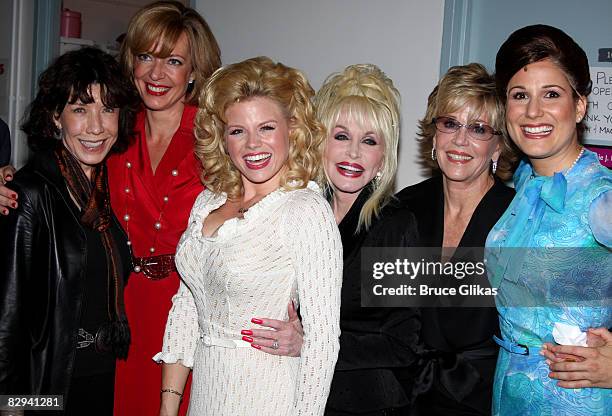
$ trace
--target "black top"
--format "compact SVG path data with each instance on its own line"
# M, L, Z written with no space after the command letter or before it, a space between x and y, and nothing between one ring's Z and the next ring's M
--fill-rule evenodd
M35 154L24 168L17 172L14 179L7 185L19 194L19 207L0 219L0 242L0 338L0 394L64 394L65 405L70 399L67 395L74 372L76 349L83 308L83 294L90 291L89 267L88 258L102 255L104 263L104 253L90 253L86 231L75 214L73 203L52 153L42 150ZM121 277L127 278L130 270L129 250L125 242L127 237L113 215L112 233L117 237L117 255L121 257ZM106 290L98 296L107 304L107 295Z
M0 119L0 167L2 167L9 164L11 156L11 148L10 133L9 129L7 125L4 121Z
M422 340L429 352L424 359L424 368L419 377L423 384L419 387L430 390L417 398L413 415L466 415L491 414L492 387L497 355L497 347L491 337L499 332L496 308L422 308ZM444 195L441 177L435 177L404 189L397 195L402 205L414 213L417 220L420 240L419 245L425 247L442 247L444 224ZM487 235L514 197L515 192L496 179L495 184L485 195L476 208L459 243L459 247L484 247Z
M344 262L340 322L341 331L340 342L340 350L326 410L326 415L360 413L382 409L401 407L408 405L410 398L396 378L393 369L412 365L416 360L415 350L420 326L418 314L414 308L361 308L361 248L381 246L387 247L410 246L416 241L416 224L413 215L393 221L385 213L394 208L388 206L367 231L356 232L359 214L370 193L367 187L360 195L339 225L343 248Z
M103 325L108 323L108 265L101 235L99 232L88 227L83 227L86 236L87 246L87 267L85 275L86 283L83 290L80 327L95 337L98 329ZM84 348L77 349L73 377L81 377L114 372L115 366L115 357L111 352L101 353L97 352L95 342ZM114 221L111 225L111 231L120 255L118 260L128 261L129 255L127 240ZM85 340L82 336L78 336L79 341Z

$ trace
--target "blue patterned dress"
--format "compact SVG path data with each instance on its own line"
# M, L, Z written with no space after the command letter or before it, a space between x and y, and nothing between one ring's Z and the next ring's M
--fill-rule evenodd
M549 369L539 351L544 342L553 342L552 329L557 322L573 325L584 331L590 327L612 327L612 256L608 248L612 245L612 172L601 166L595 154L586 150L574 166L564 174L558 173L551 177L537 176L529 163L522 162L514 176L517 195L488 236L486 260L492 286L500 288L497 298L501 333L505 342L527 346L530 354L523 355L501 348L495 375L493 405L493 415L612 415L612 389L587 388L581 389L565 389L557 387L557 381L548 377Z

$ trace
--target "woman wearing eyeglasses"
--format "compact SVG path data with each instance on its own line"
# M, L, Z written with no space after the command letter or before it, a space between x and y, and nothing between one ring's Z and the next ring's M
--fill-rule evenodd
M450 68L429 96L425 117L419 122L423 162L441 174L403 190L398 195L403 204L416 215L420 238L420 246L446 248L469 247L483 247L488 233L513 198L514 192L500 181L511 176L513 152L501 131L504 122L502 105L496 94L494 80L481 64L472 64ZM491 337L498 332L496 308L422 308L422 339L426 346L425 365L420 377L423 394L418 397L412 415L477 415L490 413L493 378L498 350Z

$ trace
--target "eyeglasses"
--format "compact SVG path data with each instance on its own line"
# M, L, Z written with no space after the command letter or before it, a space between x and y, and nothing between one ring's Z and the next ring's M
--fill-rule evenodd
M456 120L450 117L437 117L432 120L432 122L435 126L437 131L442 133L451 134L456 133L461 128L466 128L469 136L476 140L483 141L487 141L496 135L502 135L502 132L494 130L491 126L483 123L477 122L466 125L460 123Z

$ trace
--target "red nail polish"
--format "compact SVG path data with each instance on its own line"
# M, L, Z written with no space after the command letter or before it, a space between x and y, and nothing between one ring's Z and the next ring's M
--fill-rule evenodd
M253 338L247 336L243 336L242 339L243 340L247 342L253 342Z
M14 201L12 204L11 202L11 207L14 208L18 207L17 206L17 205Z
M8 209L3 209L3 211L2 211L4 215L8 215L9 211L8 213Z
M253 332L250 330L242 330L241 333L243 335L253 335Z
M251 322L257 324L262 324L263 322L263 320L258 318L253 318L252 317Z
M261 349L261 346L256 344L251 344L252 347L259 350Z

